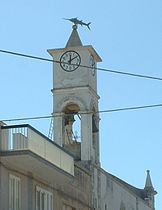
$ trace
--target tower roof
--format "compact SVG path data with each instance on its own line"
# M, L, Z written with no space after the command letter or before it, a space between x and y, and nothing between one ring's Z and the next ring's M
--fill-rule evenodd
M148 171L147 169L147 174L146 178L145 187L144 189L146 193L150 193L154 195L158 194L157 193L154 189L153 185L152 184L150 173L149 169Z
M93 55L96 62L101 62L102 60L93 47L94 46L88 45L83 45L79 36L77 29L77 25L74 24L72 27L72 29L73 29L71 34L69 38L65 47L64 48L50 49L47 50L49 54L53 57L55 54L62 53L66 51L67 51L68 47L71 50L87 50Z
M73 27L73 29L68 41L66 45L66 49L68 47L74 47L83 46L78 33L77 30L77 25L73 25L72 29Z
M151 179L150 172L151 171L147 170L147 175L145 184L145 188L153 188L152 182Z

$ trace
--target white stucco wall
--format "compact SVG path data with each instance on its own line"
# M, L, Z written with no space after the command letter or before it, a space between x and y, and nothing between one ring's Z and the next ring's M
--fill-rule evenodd
M29 195L28 190L29 184L27 179L26 176L23 175L18 173L15 171L10 170L6 168L2 165L0 165L0 210L8 210L9 208L9 176L12 175L16 176L16 177L20 178L21 182L21 209L26 210L28 210L28 203L29 199L28 197Z
M61 68L59 63L55 63L54 66L54 75L53 73L54 88L65 88L70 87L85 86L90 85L95 91L97 87L96 77L96 73L95 76L92 72L92 69L83 67L78 67L75 71L71 72L67 72L65 71ZM74 47L58 49L53 50L49 50L50 53L53 57L55 61L60 61L60 58L63 53L70 50L75 51L80 54L81 60L81 65L90 67L90 57L92 53L95 58L95 59L97 62L101 60L97 58L96 57L96 53L92 47L92 46L82 46L78 47Z

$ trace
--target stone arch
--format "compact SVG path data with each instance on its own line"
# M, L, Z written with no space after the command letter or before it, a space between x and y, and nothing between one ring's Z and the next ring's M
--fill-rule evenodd
M57 107L59 111L64 115L62 115L63 133L63 145L67 147L69 145L73 146L74 148L77 144L77 142L81 142L81 126L82 122L80 112L85 111L86 111L86 105L83 100L79 97L73 96L67 96L60 100L58 104L57 102Z
M78 106L79 107L79 111L85 111L87 108L85 103L80 97L76 97L70 96L72 97L66 96L68 97L65 97L58 102L57 105L58 108L60 112L64 112L65 109L67 105L72 104L74 104Z

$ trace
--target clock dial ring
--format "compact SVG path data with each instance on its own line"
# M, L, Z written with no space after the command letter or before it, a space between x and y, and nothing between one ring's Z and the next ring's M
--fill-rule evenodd
M79 54L76 51L70 50L68 51L67 51L61 55L60 60L60 65L63 70L69 72L71 72L75 70L79 67L81 62L81 58Z

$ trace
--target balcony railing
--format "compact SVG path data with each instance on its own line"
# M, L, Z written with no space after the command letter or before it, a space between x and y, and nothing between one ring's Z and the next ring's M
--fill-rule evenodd
M3 151L20 151L27 150L31 151L36 154L53 164L67 172L71 174L72 175L74 175L74 161L73 157L68 154L60 147L50 140L48 138L28 124L23 124L25 125L7 126L2 126L0 130L0 150Z

